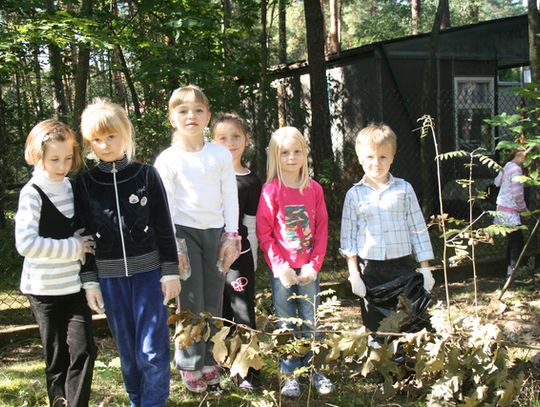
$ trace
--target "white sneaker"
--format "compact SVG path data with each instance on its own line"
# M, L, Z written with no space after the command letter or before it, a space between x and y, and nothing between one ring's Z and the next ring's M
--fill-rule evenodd
M285 380L281 389L281 395L287 397L296 398L300 397L300 385L298 379L294 378L290 379Z
M320 395L327 395L333 392L334 392L335 388L334 384L323 374L321 373L317 373L313 375L312 380L312 384L316 390L317 390Z

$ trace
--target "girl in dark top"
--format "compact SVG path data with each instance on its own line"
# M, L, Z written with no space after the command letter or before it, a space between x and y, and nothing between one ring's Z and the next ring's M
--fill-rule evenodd
M254 273L257 268L257 252L258 242L255 229L255 219L261 188L261 183L256 174L251 172L242 162L243 154L250 140L249 133L243 119L233 113L218 113L212 124L212 135L214 143L224 145L232 154L238 189L239 213L239 232L241 236L241 255L231 266L227 274L224 292L223 311L223 317L240 324L244 324L252 328L256 327L255 314L255 303L254 299L255 289ZM246 379L240 383L240 387L249 390L254 390L257 386L257 378L254 372L250 371Z

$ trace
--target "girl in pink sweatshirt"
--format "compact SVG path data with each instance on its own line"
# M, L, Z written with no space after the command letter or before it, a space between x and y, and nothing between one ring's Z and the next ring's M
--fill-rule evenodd
M303 337L311 337L315 329L315 313L319 298L319 273L326 253L328 233L328 218L323 191L320 185L309 177L307 160L308 156L306 143L302 134L295 127L285 127L278 130L271 136L268 152L268 163L266 183L263 187L256 216L256 230L260 245L270 270L270 276L274 308L277 318L301 318L303 322L301 329ZM288 397L300 397L300 384L293 374L296 369L308 366L312 355L309 353L302 358L285 358L280 360L280 369L286 378L281 389L281 394ZM321 395L333 392L334 386L321 372L311 376L312 383ZM294 329L296 325L281 321L282 328ZM288 299L294 294L307 297L307 299Z

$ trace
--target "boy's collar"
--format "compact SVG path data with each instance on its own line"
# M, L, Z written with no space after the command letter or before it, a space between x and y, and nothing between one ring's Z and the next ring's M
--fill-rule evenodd
M392 184L394 181L395 180L391 173L388 173L389 178L388 179L388 180L385 184L386 187ZM354 184L352 185L365 185L370 187L371 189L371 186L365 182L365 175L364 175L361 180Z

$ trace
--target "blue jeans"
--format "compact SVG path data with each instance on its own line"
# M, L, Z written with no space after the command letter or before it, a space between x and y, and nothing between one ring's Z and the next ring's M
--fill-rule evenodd
M300 318L304 321L301 327L302 335L308 338L312 336L315 328L315 316L316 308L319 303L319 278L312 282L306 285L294 285L289 288L285 287L278 278L274 278L271 270L269 275L272 289L272 295L275 313L278 318L288 318L293 317ZM293 373L296 369L304 366L308 366L312 355L311 352L300 358L285 358L280 360L280 369L283 374L288 375ZM284 322L280 322L280 328L288 328L298 330L295 324ZM288 299L293 294L307 297L307 299Z
M125 387L130 399L132 407L165 407L169 392L170 372L170 348L169 329L167 325L167 310L163 303L163 297L160 280L160 269L152 271L136 274L130 277L108 278L99 279L104 301L108 323L118 348Z

